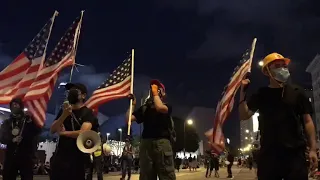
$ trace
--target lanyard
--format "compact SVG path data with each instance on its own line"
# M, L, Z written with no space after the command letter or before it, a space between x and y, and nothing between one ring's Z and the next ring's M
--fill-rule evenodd
M18 136L21 136L24 129L26 119L24 116L23 121L23 123L20 131ZM16 126L15 127L12 121L12 129L15 129L13 128L18 127L19 122L16 122ZM20 130L20 127L19 128Z
M72 111L71 116L71 118L72 130L75 131L74 122L74 121L80 126L81 126L78 120Z

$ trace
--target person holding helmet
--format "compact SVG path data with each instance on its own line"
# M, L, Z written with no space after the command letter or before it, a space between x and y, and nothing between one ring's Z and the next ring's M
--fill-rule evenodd
M150 83L150 92L149 97L146 101L139 109L133 112L132 117L132 121L136 121L138 123L143 123L144 126L142 134L142 138L139 149L140 151L139 157L140 157L140 173L139 180L157 180L157 175L160 180L175 180L174 155L171 144L174 139L174 135L173 124L171 114L172 109L170 105L164 103L165 91L165 87L160 81L156 80L152 80ZM134 109L136 102L134 95L131 95L130 98L133 98L133 109ZM129 109L127 113L127 118L129 118Z
M312 106L303 89L295 85L287 83L290 76L288 68L290 60L277 53L273 53L266 56L263 60L262 73L269 78L269 86L261 88L247 100L246 97L246 88L250 82L249 78L242 80L240 95L239 110L239 115L241 120L248 120L255 112L259 111L260 148L258 167L258 176L259 180L308 180L308 172L306 159L304 154L306 147L304 131L308 138L308 144L311 150L309 155L309 159L313 168L317 168L316 141L316 137L315 128L310 114L312 114Z

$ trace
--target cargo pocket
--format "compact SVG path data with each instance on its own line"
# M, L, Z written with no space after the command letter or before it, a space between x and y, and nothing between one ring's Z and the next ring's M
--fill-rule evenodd
M173 157L173 153L170 149L169 151L164 151L163 154L162 162L163 168L167 173L176 171L174 169Z

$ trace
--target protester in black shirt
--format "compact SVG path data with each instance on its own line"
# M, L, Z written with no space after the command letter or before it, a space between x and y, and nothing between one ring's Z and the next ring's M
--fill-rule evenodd
M171 144L170 140L172 140L173 133L172 129L173 127L173 123L171 117L171 106L163 103L165 95L165 89L164 85L157 80L152 80L150 84L151 87L150 92L150 98L146 101L145 105L142 106L132 114L132 121L136 121L138 123L143 123L144 125L142 136L142 140L140 144L140 155L139 153L141 169L140 174L140 180L157 180L157 176L161 179L172 180L176 180L174 165L174 155ZM135 105L136 101L134 97L133 106ZM128 109L127 117L129 117L129 111Z
M90 159L89 155L83 153L78 149L76 144L76 140L80 133L89 130L93 130L97 131L98 127L97 119L93 114L92 110L83 105L83 103L87 93L86 87L82 84L76 84L68 83L66 86L66 90L68 90L68 95L67 100L69 101L63 103L63 108L58 114L56 118L51 127L51 133L58 133L60 138L58 144L51 168L51 180L85 180L85 165L90 164Z
M257 111L259 111L259 126L261 138L260 139L260 152L258 164L258 176L259 180L271 180L275 179L294 180L308 180L308 173L306 161L304 154L306 146L304 138L304 131L308 136L309 144L311 150L309 156L313 168L317 167L315 128L312 120L310 114L312 114L312 107L310 102L306 96L304 90L297 86L287 83L290 75L288 68L290 60L277 53L272 53L264 58L263 62L262 71L269 78L270 82L269 86L261 88L248 101L245 99L246 95L245 91L247 86L250 81L247 79L242 81L240 96L240 102L239 107L240 119L244 120L248 119Z
M7 148L5 152L5 156L3 174L3 180L14 180L17 176L19 171L22 180L32 180L33 176L34 158L37 147L37 138L41 131L41 129L35 125L31 116L24 112L24 106L22 100L17 98L10 101L10 107L11 113L9 119L5 120L1 127L0 132L1 133L0 138L1 143L6 144Z
M234 156L232 151L230 150L229 150L227 155L227 159L229 162L229 164L227 166L227 171L228 175L227 178L233 178L232 172L232 168L234 161Z

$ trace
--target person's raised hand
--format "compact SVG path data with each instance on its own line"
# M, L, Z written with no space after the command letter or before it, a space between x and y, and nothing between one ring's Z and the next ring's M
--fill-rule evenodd
M133 105L136 105L136 98L134 94L129 94L128 97L131 101L132 100Z
M156 84L152 84L151 87L152 94L155 96L157 96L159 92L158 91L159 88L158 87Z
M72 106L68 103L70 102L66 101L63 103L63 113L62 114L67 117L68 116L72 113Z

